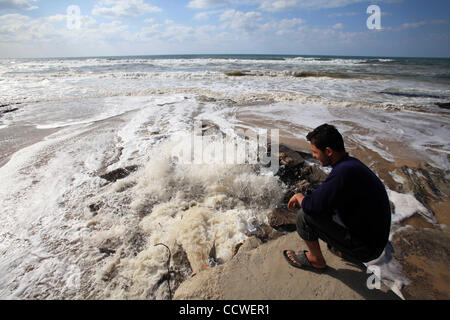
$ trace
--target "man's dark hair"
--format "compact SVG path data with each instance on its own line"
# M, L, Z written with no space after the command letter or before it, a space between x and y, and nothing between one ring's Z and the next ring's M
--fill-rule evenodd
M340 152L345 152L344 142L342 136L336 128L332 125L327 124L323 124L316 128L306 136L307 140L316 146L319 150L324 151L328 147L335 151Z

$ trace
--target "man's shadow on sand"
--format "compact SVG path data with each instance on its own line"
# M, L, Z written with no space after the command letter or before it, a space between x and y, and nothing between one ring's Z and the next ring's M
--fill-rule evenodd
M401 300L401 298L395 294L392 290L388 289L385 285L381 284L381 288L388 292L376 289L369 289L367 286L367 281L371 274L366 273L367 268L363 265L357 264L351 262L345 261L347 265L358 268L360 271L353 270L349 269L336 269L328 266L326 270L322 272L322 275L330 276L340 281L359 294L365 299L370 300Z

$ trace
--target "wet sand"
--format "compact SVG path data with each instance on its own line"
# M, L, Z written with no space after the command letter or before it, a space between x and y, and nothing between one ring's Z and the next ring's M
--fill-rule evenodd
M5 128L0 130L0 167L4 166L10 159L13 154L18 151L24 148L32 145L44 139L48 136L58 131L58 128L50 129L36 129L36 127L32 125L22 124L17 124Z
M449 254L446 244L450 237L450 194L445 190L441 190L441 199L436 201L428 201L428 207L432 210L436 223L432 223L421 216L416 214L399 223L403 226L411 226L417 232L431 230L435 242L431 248L434 252L421 250L421 244L417 244L419 251L415 253L415 247L409 243L403 249L399 242L402 237L395 239L400 252L401 259L398 259L403 269L404 274L411 280L411 285L404 287L405 297L409 299L448 299L450 295L450 271L446 261L440 261L444 258L435 252L442 252ZM396 190L398 185L390 173L396 170L400 170L404 166L419 169L427 162L427 155L419 153L414 149L406 144L393 140L386 140L378 141L393 157L395 161L389 161L385 159L376 152L364 146L351 136L354 134L364 135L369 133L367 129L363 128L352 122L338 120L329 122L335 125L344 124L351 127L350 136L343 137L348 152L373 169L384 182L389 189ZM276 125L263 119L245 115L237 117L241 128L263 128L267 129L290 128L290 130L280 129L280 143L302 152L311 153L309 142L304 138L297 138L294 133L310 132L310 128L296 126L291 123L276 122Z

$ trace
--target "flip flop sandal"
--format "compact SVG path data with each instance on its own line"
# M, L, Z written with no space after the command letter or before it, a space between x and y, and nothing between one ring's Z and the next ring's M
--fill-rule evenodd
M297 254L292 250L285 250L284 249L283 254L286 259L291 266L301 269L305 269L313 271L322 272L327 269L327 266L323 268L318 268L313 266L307 258L306 255L307 250L302 251ZM293 260L286 254L289 252L291 256L294 260Z

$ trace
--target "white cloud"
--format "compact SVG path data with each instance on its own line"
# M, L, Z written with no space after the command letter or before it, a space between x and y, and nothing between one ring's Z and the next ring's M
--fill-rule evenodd
M130 34L126 32L129 26L122 25L120 21L113 21L109 23L98 24L95 19L89 16L81 16L81 28L70 30L66 27L67 16L59 14L57 15L32 19L30 17L18 14L9 14L0 16L0 42L9 43L35 44L54 43L55 46L70 42L88 43L87 42L95 43L99 41L105 41L109 39L131 39Z
M262 16L261 13L252 11L253 12L246 12L246 13L232 9L228 9L220 17L220 21L224 21L224 26L235 30L248 32L253 31L257 29L261 26L258 22L262 20Z
M304 24L304 20L303 20L299 18L295 18L291 19L284 19L278 22L273 22L266 24L264 28L266 32L275 31L276 36L277 35L288 35L294 33L298 31L298 27L303 24Z
M361 12L345 12L341 13L332 13L327 16L331 18L334 17L342 17L353 16L360 15L363 13Z
M224 0L191 0L188 4L187 6L190 8L198 9L202 9L220 6L228 3L228 1Z
M356 3L365 2L365 0L300 0L300 3L299 3L302 8L316 9L327 8L332 8L343 7L352 4Z
M183 42L188 40L192 38L193 36L194 28L189 26L172 24L168 25L164 31L160 36L160 38L165 40Z
M343 7L353 4L364 2L369 2L366 0L298 0L299 7L307 9L327 9ZM372 3L378 3L382 2L389 3L398 3L404 0L373 0Z
M210 13L210 11L203 11L198 13L194 16L194 20L205 20L209 19Z
M343 29L343 25L342 23L338 23L334 25L333 26L332 28L336 30L338 30Z
M413 22L407 22L395 27L389 27L383 28L384 30L395 31L401 31L411 29L415 29L420 28L427 25L440 24L448 24L448 20L432 20L428 21L424 20L423 21Z
M52 23L55 22L66 22L67 20L67 15L59 14L56 15L47 17L46 19L47 21Z
M365 2L370 2L366 0L190 0L187 7L195 9L205 9L228 5L241 5L258 6L260 10L272 12L285 11L297 8L310 9L314 10L317 9L327 9L343 7L353 4ZM387 3L396 3L404 1L402 0L372 0L372 3L378 3L382 2Z
M196 29L192 27L178 24L176 24L172 21L165 21L165 24L154 24L150 26L143 27L136 35L136 39L143 42L160 41L174 43L179 43L191 40L195 38Z
M211 17L210 16L223 12L222 10L214 10L212 11L206 11L200 12L195 15L193 19L196 20L207 20Z
M10 9L29 10L34 10L38 8L37 6L33 6L32 3L37 1L35 0L0 0L0 10Z
M296 26L304 23L305 22L303 19L299 18L294 18L292 19L284 19L279 22L279 27L282 28L292 28Z
M161 32L160 28L162 27L162 24L154 24L150 26L143 27L140 32L136 35L137 39L142 40L147 40L154 35Z
M8 14L0 16L0 22L2 22L1 25L3 26L16 22L22 22L30 20L30 17L24 15L18 14Z
M271 12L278 11L282 11L289 10L295 8L299 6L299 1L297 0L278 0L276 1L265 1L261 4L259 8L262 10L267 11L273 11Z
M135 17L143 15L149 13L160 12L163 10L156 6L152 6L148 4L143 2L143 0L101 0L93 7L92 14L110 18Z

